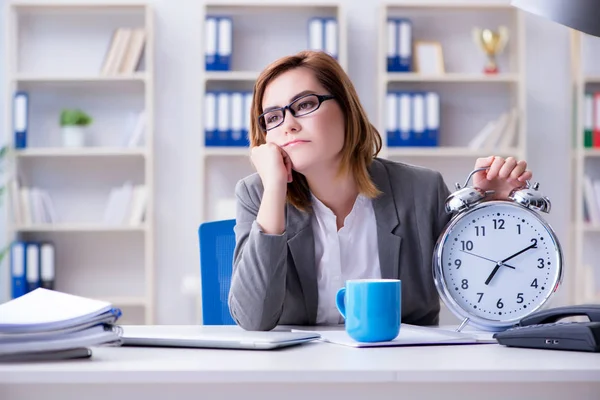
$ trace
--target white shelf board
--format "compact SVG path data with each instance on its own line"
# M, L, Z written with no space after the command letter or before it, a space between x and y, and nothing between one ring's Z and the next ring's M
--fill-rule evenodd
M491 155L505 156L514 155L520 151L516 148L512 149L500 150L474 149L466 147L449 147L439 146L437 147L388 147L384 150L388 157L402 156L433 157L485 157Z
M221 147L213 146L215 147L208 146L204 148L203 155L207 157L214 156L227 156L250 157L250 149L246 147Z
M513 6L512 6L507 2L486 2L464 1L455 1L447 3L438 1L409 0L411 1L403 1L399 3L397 2L391 1L384 3L387 8L424 8L433 9L437 8L456 9L505 9L518 10Z
M488 75L481 73L450 73L435 75L426 75L418 73L409 72L405 73L400 72L392 73L386 73L386 78L387 82L444 82L467 83L511 83L518 82L519 78L519 74L513 73L505 73L494 75Z
M14 3L10 5L17 10L37 10L35 9L46 10L83 9L85 10L94 9L98 9L102 10L111 9L121 10L128 9L144 9L147 4L141 3L115 2L100 3L98 2L81 3L69 2L36 2L30 2Z
M205 3L206 8L224 7L249 8L263 7L267 8L280 7L284 8L287 7L320 8L326 8L339 7L341 3L340 1L327 0L325 1L310 1L306 2L301 0L289 0L285 2L281 2L270 0L252 2L248 2L241 0L212 0Z
M600 224L594 224L586 222L584 222L579 225L583 232L598 233L600 233Z
M15 150L15 155L18 157L30 158L55 157L137 157L144 157L147 151L143 148L130 148L108 147L94 147L72 148L65 148L57 147L55 148L28 148L21 150Z
M259 72L249 71L207 71L205 74L205 80L208 81L254 81L259 77Z
M580 150L578 154L579 154L584 157L600 157L600 148L588 148Z
M600 76L584 76L583 79L584 83L600 83Z
M105 301L110 303L115 306L119 307L120 306L124 307L127 306L146 306L147 302L144 297L126 296L111 296L109 297L100 297L96 299L98 300Z
M63 224L57 223L55 224L44 224L20 225L15 227L15 231L20 232L74 232L72 233L83 232L113 233L120 232L146 232L146 226L144 225L131 226L125 225L121 226L115 225L91 224Z
M148 76L148 74L144 72L138 72L131 74L124 74L107 76L97 75L64 76L58 75L40 75L16 74L11 80L24 83L54 83L58 82L73 83L91 83L119 81L120 82L145 82Z

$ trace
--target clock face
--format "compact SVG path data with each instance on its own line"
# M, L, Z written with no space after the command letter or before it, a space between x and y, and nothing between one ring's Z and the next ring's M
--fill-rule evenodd
M445 290L458 306L472 316L491 321L517 321L539 308L553 292L560 280L562 268L562 255L556 238L535 213L518 205L506 202L486 202L476 207L473 211L459 217L450 227L442 242L441 255L437 254L441 269L442 278L446 286Z

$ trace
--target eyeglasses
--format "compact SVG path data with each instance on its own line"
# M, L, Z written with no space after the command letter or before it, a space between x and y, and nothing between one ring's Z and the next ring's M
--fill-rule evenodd
M317 110L324 101L335 98L333 95L326 95L308 94L298 98L285 107L278 108L265 112L258 117L258 123L262 130L266 132L279 126L284 122L286 109L295 117L300 117L311 113Z

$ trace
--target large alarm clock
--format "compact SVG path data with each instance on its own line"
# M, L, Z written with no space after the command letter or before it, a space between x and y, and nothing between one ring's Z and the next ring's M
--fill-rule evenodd
M507 200L490 200L493 192L467 186L472 174L487 168L479 168L470 173L464 186L456 185L457 190L448 197L445 204L446 212L454 214L437 240L433 260L433 272L436 287L443 302L461 321L458 331L468 324L485 331L500 331L513 326L526 316L542 308L556 291L561 283L563 271L563 253L558 239L550 225L540 216L540 212L549 213L551 206L550 200L539 192L539 184L532 185L528 181L524 187L513 190Z

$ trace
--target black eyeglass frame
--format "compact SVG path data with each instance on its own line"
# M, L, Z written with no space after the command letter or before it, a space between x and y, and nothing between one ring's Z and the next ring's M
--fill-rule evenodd
M263 132L267 132L278 127L284 123L286 115L286 110L289 110L292 115L296 117L295 113L292 109L291 106L297 102L309 96L316 96L319 102L315 109L305 114L300 115L304 116L312 113L318 110L323 102L327 100L333 99L336 97L332 95L320 95L312 93L308 93L296 99L289 104L283 107L272 109L259 115L258 120L258 124ZM271 113L280 110L282 111L283 115L281 122L277 125L267 129L266 126L266 121L264 127L261 123L261 118L264 119L265 114Z

